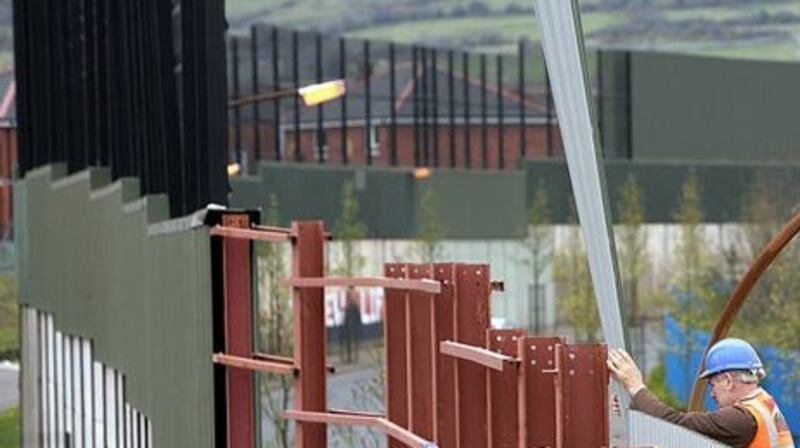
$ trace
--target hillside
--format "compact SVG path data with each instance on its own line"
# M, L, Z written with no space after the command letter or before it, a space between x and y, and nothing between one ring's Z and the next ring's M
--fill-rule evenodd
M751 58L785 60L800 60L800 0L581 0L583 26L590 47L652 49ZM418 0L286 0L267 3L257 0L227 0L227 13L232 29L243 29L255 22L260 22L348 35L358 37L493 51L511 51L516 41L523 37L533 40L538 39L530 1L516 0L441 0L434 2Z

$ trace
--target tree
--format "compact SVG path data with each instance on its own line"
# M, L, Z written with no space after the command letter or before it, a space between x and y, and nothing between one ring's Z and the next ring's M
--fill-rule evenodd
M800 287L800 276L794 262L800 257L800 245L795 241L788 245L759 280L741 311L733 330L743 337L756 343L773 345L788 352L797 349L800 336L800 305L796 299L796 292ZM791 181L759 172L743 197L741 219L743 223L744 244L741 249L746 259L753 260L789 218L795 205L787 200L791 186ZM782 325L764 325L764 322L782 322Z
M436 205L436 200L434 192L429 189L424 189L419 196L416 207L417 227L417 238L418 242L416 250L419 259L424 263L432 263L441 259L442 255L442 247L441 242L447 233L445 227L442 223Z
M577 223L577 218L573 200L571 200L572 207L568 222L569 223L564 244L559 246L554 259L554 276L559 292L559 315L573 328L577 340L587 342L595 340L600 326L599 316L591 282L587 256L580 227Z
M363 257L358 253L357 242L367 236L367 226L359 219L359 206L353 182L348 180L342 187L341 200L341 210L334 229L334 236L338 241L342 250L341 264L337 270L339 274L348 277L355 276L360 272L364 262ZM357 292L353 287L346 289L346 299L342 346L346 364L358 359L360 337L361 317L360 307L357 298Z
M643 226L645 209L642 194L634 175L630 174L628 178L619 191L620 198L619 205L619 224L616 229L619 252L620 275L623 287L623 314L626 318L634 359L644 362L644 335L641 297L640 296L640 282L648 267L647 238L646 230Z
M686 337L686 343L680 346L668 348L682 357L685 366L689 366L692 353L698 349L698 343L693 336L697 330L709 330L724 304L724 298L713 287L713 278L708 248L702 232L703 216L699 186L696 176L693 172L683 183L679 208L674 218L680 227L679 239L675 249L673 287L672 313L682 332ZM691 384L694 372L686 368L686 384Z
M334 237L341 247L342 253L341 262L336 270L338 275L353 276L360 272L364 262L363 257L358 253L357 242L366 238L368 231L366 224L359 218L359 205L353 181L349 180L343 184L341 192L341 205L340 212L333 230Z
M287 254L285 245L275 243L257 244L256 248L259 282L259 349L268 354L288 356L292 355L292 319L291 296L289 288L282 284L281 280L287 277ZM269 447L290 448L289 431L289 423L283 416L284 411L289 408L290 394L293 384L293 377L288 375L263 374L259 378L259 382L264 412L275 428L275 441L265 441ZM270 198L266 220L266 224L272 226L280 225L279 203L274 193Z
M550 213L547 192L543 182L540 182L534 193L533 201L528 211L528 232L524 244L529 254L529 261L531 270L532 294L532 313L529 313L533 320L532 330L536 333L541 332L542 320L541 312L544 308L544 284L543 279L544 273L552 262L553 239Z

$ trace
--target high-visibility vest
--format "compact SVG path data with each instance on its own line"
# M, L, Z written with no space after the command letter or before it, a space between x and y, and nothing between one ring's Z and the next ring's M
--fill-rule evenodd
M772 396L762 389L759 389L755 395L739 402L738 404L752 414L757 422L757 431L755 437L747 448L794 448L792 437L787 423L784 417Z

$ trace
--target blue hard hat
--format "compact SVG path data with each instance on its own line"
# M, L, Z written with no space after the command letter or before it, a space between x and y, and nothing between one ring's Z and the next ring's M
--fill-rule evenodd
M733 370L740 370L757 371L763 368L763 364L755 350L749 343L743 340L735 338L726 338L713 345L706 355L705 365L705 369L700 376L702 378L707 378L718 373Z

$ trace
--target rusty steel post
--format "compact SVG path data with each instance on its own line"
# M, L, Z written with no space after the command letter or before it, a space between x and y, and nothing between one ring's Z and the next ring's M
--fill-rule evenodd
M605 344L581 344L579 345L563 345L560 351L560 367L563 386L563 438L565 447L602 447L609 446L609 413L608 392L609 376L606 364L607 350Z
M223 238L223 259L225 302L224 310L226 353L236 356L249 357L253 350L252 341L252 334L251 247L251 242L247 240ZM227 369L226 374L227 404L227 448L251 448L254 444L255 427L254 390L253 371L241 369ZM245 214L231 214L222 217L223 226L245 229L249 227L249 216Z
M299 373L295 383L296 409L300 411L326 412L326 341L324 311L324 288L295 288L293 290L294 344L294 357ZM324 256L325 232L321 221L292 222L291 232L294 237L292 268L293 277L322 277L324 273ZM327 446L326 425L321 423L298 422L296 426L295 447L300 448L315 448Z
M519 446L519 411L518 407L519 395L517 380L519 366L513 369L507 369L500 372L487 369L489 406L488 410L489 428L489 448L513 448ZM519 342L525 335L524 331L517 329L502 330L498 329L488 329L486 349L508 356L517 357L519 349Z
M525 337L518 340L518 353L521 363L518 378L518 385L520 400L518 404L519 414L519 424L520 446L546 446L555 447L557 442L557 433L555 413L553 408L557 398L553 374L546 371L556 369L556 346L562 343L561 339L556 337ZM553 406L546 406L545 403L553 403Z
M485 264L465 264L457 266L455 312L455 341L480 347L485 345L485 337L490 318L489 301L491 291L490 272L489 266ZM458 362L455 377L457 408L458 436L461 446L468 442L470 446L486 446L488 442L486 376L484 367L472 363Z
M407 376L409 380L408 401L410 431L426 439L435 440L437 415L435 403L436 399L436 371L435 360L438 355L438 349L435 336L435 308L432 294L412 290L408 295L406 306ZM408 264L408 279L433 279L433 266L429 264Z
M436 399L437 421L437 435L436 442L440 448L457 448L456 393L455 385L452 380L455 376L456 360L446 356L436 355L436 368L437 392ZM434 298L434 305L436 309L436 320L435 327L436 333L435 344L437 348L441 341L455 339L454 303L455 299L456 266L450 262L441 264L434 264L433 278L441 283L441 292Z
M408 295L407 291L386 288L385 292L383 322L384 332L386 385L385 386L385 402L387 418L392 422L404 428L408 428L408 405L407 401L408 385L406 366L406 302ZM388 278L403 279L407 278L407 265L400 263L386 263L384 267L384 276ZM404 444L387 436L389 448L403 448Z

